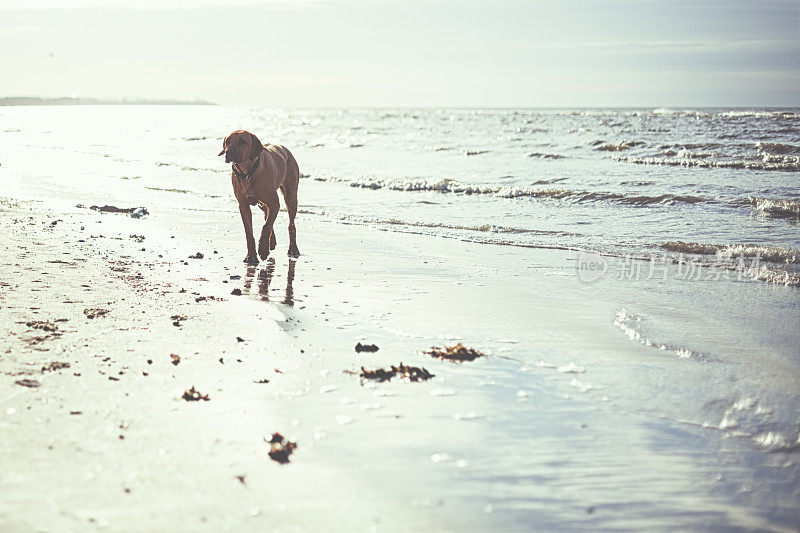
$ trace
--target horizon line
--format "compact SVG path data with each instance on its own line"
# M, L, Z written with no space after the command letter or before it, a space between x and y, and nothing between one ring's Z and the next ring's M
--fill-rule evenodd
M460 105L393 105L389 104L373 105L344 105L340 104L306 105L294 104L288 105L266 106L243 104L229 104L210 101L200 98L189 100L173 98L152 98L132 97L116 98L69 96L55 97L20 96L0 97L0 107L87 105L98 106L106 105L131 106L156 105L161 106L177 105L184 106L210 106L277 109L301 109L305 108L324 109L346 108L351 109L474 109L503 110L526 109L748 109L752 108L763 109L800 109L800 105L750 104L723 105L717 104L710 105L706 104L696 105L685 104L675 105L657 104L643 105L609 105L587 104L573 105L553 104L533 105L529 104L519 105L482 105L478 104Z

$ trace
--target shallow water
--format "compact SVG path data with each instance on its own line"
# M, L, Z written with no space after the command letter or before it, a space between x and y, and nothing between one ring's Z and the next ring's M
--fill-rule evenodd
M280 110L215 107L77 107L0 109L0 138L6 148L3 165L39 175L70 170L74 179L94 183L113 179L115 188L156 203L191 203L194 207L221 208L230 204L227 166L216 155L225 132L240 127L257 133L262 141L290 146L302 166L305 211L330 218L472 240L512 245L591 249L619 255L660 253L672 256L699 250L694 243L715 245L717 251L733 245L756 244L772 254L769 267L786 269L786 257L797 257L800 240L798 221L800 205L800 114L797 109L602 110ZM662 247L675 241L689 245Z

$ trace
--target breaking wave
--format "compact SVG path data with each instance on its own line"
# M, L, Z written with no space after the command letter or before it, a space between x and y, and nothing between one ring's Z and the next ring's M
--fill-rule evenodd
M352 187L377 190L382 189L405 191L420 191L474 195L489 195L504 198L532 198L565 200L579 203L585 202L608 201L638 206L658 205L691 204L714 201L710 198L688 195L667 194L655 195L630 195L610 192L563 189L545 189L526 187L489 185L485 186L464 184L450 179L431 180L425 179L361 177L357 178L347 178L331 176L316 175L312 178L317 181L345 183ZM537 184L553 183L561 179L546 181L538 181Z
M621 151L640 146L644 145L645 143L641 141L633 141L621 142L616 144L603 142L605 141L598 140L590 144L595 147L594 149L598 151Z
M659 149L669 151L692 150L713 150L721 148L723 145L717 142L710 142L706 143L689 143L669 144L661 145Z
M794 273L784 270L762 265L753 277L753 279L790 287L800 287L800 276Z
M796 440L777 431L766 431L753 437L753 442L760 448L770 452L789 452L800 448L800 435Z
M780 143L766 142L756 142L755 147L760 154L785 154L800 155L800 146Z
M707 168L719 168L776 171L800 171L800 156L764 154L760 159L749 159L713 160L702 157L683 157L679 158L651 157L613 156L618 161L646 165L656 165Z
M800 200L779 199L775 199L759 197L749 197L748 201L755 209L769 216L778 218L795 219L800 219Z
M800 250L784 247L750 244L740 244L726 245L676 241L669 241L661 244L660 247L666 250L679 253L706 255L713 255L723 259L729 259L741 257L759 257L763 260L775 263L800 264Z
M770 119L774 118L783 119L800 119L800 113L794 111L784 110L735 110L714 112L704 111L693 109L680 109L658 108L653 110L648 114L657 115L668 115L683 116L701 118L730 119L749 118L763 118Z
M532 158L552 160L565 159L566 156L556 154L542 153L534 152L528 154L528 157Z

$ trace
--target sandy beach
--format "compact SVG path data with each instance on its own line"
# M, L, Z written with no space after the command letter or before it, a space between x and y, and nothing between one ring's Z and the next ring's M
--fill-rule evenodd
M710 144L698 120L722 131L791 131L799 116L793 111L664 113L655 111L332 110L276 112L219 106L25 106L1 109L3 146L0 175L0 531L558 531L793 530L798 522L800 334L793 155L785 156L778 170L643 165L615 159L617 152L646 154L673 140L673 132ZM276 222L277 249L255 268L244 265L245 243L227 164L217 156L224 132L252 121L263 138L292 147L300 166L297 261L288 258L288 216L281 210ZM719 165L761 162L762 145L735 142L715 160ZM617 121L640 128L642 114L658 128L641 127L642 142L597 144L596 137L615 140ZM461 343L485 355L463 362L438 359L424 352ZM403 364L426 379L368 380ZM275 442L275 433L297 446L287 458ZM752 189L752 177L770 181L774 190ZM557 157L530 157L542 142ZM536 123L523 142L512 136ZM357 344L378 346L378 351L356 351Z
M4 0L0 2L0 336L0 533L298 532L302 533L799 532L800 526L800 14L797 1L661 2L614 0L604 2L289 0Z
M300 530L333 528L340 530L473 530L683 528L722 524L730 528L789 528L795 511L778 503L784 526L763 514L758 492L731 494L731 486L753 486L741 464L768 461L776 474L757 482L796 489L792 470L773 468L792 459L790 451L767 453L708 428L689 410L684 420L653 416L634 388L654 388L662 377L653 367L675 363L626 339L612 323L620 301L637 301L640 310L682 298L679 290L656 294L640 286L612 281L586 286L575 279L574 257L563 251L532 250L523 255L444 238L429 247L427 237L331 223L311 216L298 221L302 257L295 262L282 253L286 237L279 231L277 253L256 268L241 264L242 245L235 212L158 211L139 219L51 202L5 199L2 208L2 364L0 522L4 531L87 530ZM375 384L347 372L402 363L424 367L436 376L423 384L393 380ZM460 341L485 351L490 356L461 364L433 359L419 351ZM287 465L269 459L269 436L276 431L298 444ZM192 385L210 400L190 402L181 397ZM378 344L378 353L354 352L356 342ZM796 376L774 369L790 385ZM752 331L732 341L743 347Z

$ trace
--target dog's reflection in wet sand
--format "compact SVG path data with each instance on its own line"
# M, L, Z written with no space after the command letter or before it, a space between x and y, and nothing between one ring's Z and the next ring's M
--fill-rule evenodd
M258 272L258 292L262 301L269 301L269 289L275 273L275 262L274 258L270 257L266 260L266 266ZM281 303L290 307L294 305L293 283L295 274L296 261L291 258L288 262L287 278L284 297ZM244 278L243 288L242 292L246 294L250 292L253 280L256 273L256 268L251 266L247 268Z

